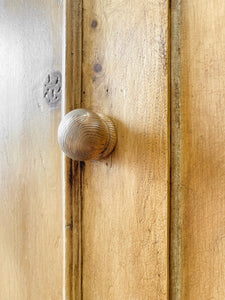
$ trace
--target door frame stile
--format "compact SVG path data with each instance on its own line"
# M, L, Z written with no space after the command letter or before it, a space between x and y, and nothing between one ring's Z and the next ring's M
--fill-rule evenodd
M64 239L63 274L63 300L82 299L82 174L82 164L74 161L63 155L63 235ZM83 25L82 14L83 0L65 0L63 3L63 54L63 67L62 76L63 80L62 115L63 116L70 111L81 106L82 100L82 37Z

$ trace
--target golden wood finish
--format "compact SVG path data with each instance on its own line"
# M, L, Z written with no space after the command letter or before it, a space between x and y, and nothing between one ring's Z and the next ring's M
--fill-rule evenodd
M177 47L173 49L180 56L180 65L172 61L172 68L180 78L173 81L172 92L174 104L172 114L179 116L173 120L173 131L177 127L178 131L172 140L174 146L172 155L177 158L177 164L171 164L177 180L173 182L172 204L173 214L171 214L173 223L172 231L173 237L173 250L172 279L178 279L172 282L173 287L172 300L198 300L206 299L225 300L225 177L225 157L224 153L225 135L225 53L224 49L225 43L225 2L221 0L208 1L202 0L186 0L184 1L172 1L177 5L172 5L173 16L177 15L176 23L182 27L174 30Z
M224 149L225 141L225 49L225 0L208 1L200 0L196 1L182 1L181 8L181 92L182 114L182 156L183 162L181 179L183 208L182 239L182 299L208 299L225 300L225 153Z
M106 299L110 300L125 299L157 299L164 300L168 299L168 223L169 161L168 157L169 147L168 103L169 88L168 37L168 1L154 0L150 1L142 0L125 1L117 0L104 1L94 0L83 0L83 62L82 107L87 107L95 111L100 111L116 120L118 139L118 144L112 155L100 162L87 161L82 166L82 258L82 285L83 299L87 300Z
M66 155L63 155L63 225L64 233L63 272L64 292L63 299L81 299L82 287L82 261L81 257L82 253L82 245L81 241L82 237L82 187L81 183L82 179L82 172L81 164L68 158ZM81 106L81 84L82 80L81 76L82 48L82 1L78 0L63 0L64 21L63 28L63 73L62 75L63 89L62 116L74 109Z
M116 128L111 119L103 115L95 113L87 109L77 109L72 111L65 115L61 122L59 126L58 133L58 140L61 147L63 151L67 156L76 161L94 160L98 160L102 158L106 157L112 152L115 147L117 138L116 135Z
M180 74L181 70L180 51L180 39L181 21L180 0L172 0L171 3L171 77L171 127L170 131L171 133L171 151L170 155L171 159L171 190L170 195L171 199L170 210L170 280L170 299L175 300L182 300L181 295L181 261L182 257L181 253L182 233L182 201L181 194L182 190L181 181L182 159L182 137L181 130L182 126L181 111L181 97Z
M48 72L61 70L62 18L62 2L53 0L43 1L35 0L11 1L0 1L0 89L1 93L0 106L0 217L0 300L62 300L62 278L63 239L62 228L62 179L61 152L57 142L57 130L61 117L61 111L60 102L49 105L43 95L43 85Z

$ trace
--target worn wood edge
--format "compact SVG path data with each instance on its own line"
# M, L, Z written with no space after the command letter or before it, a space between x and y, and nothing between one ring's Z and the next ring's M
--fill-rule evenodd
M82 206L81 208L82 190L81 188L82 180L80 163L73 161L64 155L63 156L63 236L64 240L63 271L63 300L82 299L82 259L81 250L82 244L81 240L82 234ZM74 109L81 106L82 86L82 76L81 72L82 58L82 0L65 0L63 6L63 68L62 75L63 79L62 116Z
M168 87L167 102L167 157L168 155L167 161L168 159L167 168L167 183L168 181L167 190L167 300L170 300L170 219L171 215L170 211L171 191L171 173L170 175L171 169L171 115L171 0L168 0L167 6L168 8L167 25L168 23L167 38L167 56L168 60L167 67L167 78L168 76L167 83Z
M180 52L181 36L180 32L181 22L181 0L171 0L171 39L171 84L171 103L170 107L171 115L171 144L170 149L171 153L170 181L171 179L170 196L170 260L170 299L175 300L181 300L181 284L182 280L181 275L181 260L182 222L182 192L181 179L182 157L182 131L181 108L181 61Z

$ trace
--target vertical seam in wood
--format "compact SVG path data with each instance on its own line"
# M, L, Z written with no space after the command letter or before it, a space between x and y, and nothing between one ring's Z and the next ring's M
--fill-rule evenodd
M171 148L170 150L171 144L171 0L169 0L168 3L168 17L167 21L168 25L168 38L167 36L168 52L168 97L167 101L168 117L168 124L167 128L168 132L167 134L168 144L168 170L167 168L168 174L168 190L167 211L167 262L167 299L169 300L170 288L170 214L171 188L170 183L171 185L171 158L170 160L171 152Z
M73 195L74 189L73 190L74 172L74 165L72 160L69 160L70 164L70 171L69 175L70 187L70 193L71 211L71 224L70 228L71 232L71 240L70 251L71 259L70 257L71 263L71 269L70 274L71 272L70 286L71 284L70 290L71 288L70 295L70 299L72 294L73 296L73 288L72 290L73 284L72 282L74 274L73 268L74 264L74 253L73 249L74 237L73 239L74 231L74 221L73 217L74 199Z
M66 300L71 298L71 291L72 269L72 256L71 252L72 240L72 232L71 228L72 216L72 205L71 188L68 186L70 182L69 178L71 175L71 164L69 160L63 154L62 158L63 162L62 164L63 168L62 167L63 189L63 198L62 196L63 204L63 265L63 299ZM67 11L68 1L64 1L63 14L63 60L62 64L63 82L62 94L63 92L62 103L62 117L67 111L67 107L68 105L66 99L67 87L68 83L66 80L68 71L71 77L72 72L71 71L72 69L68 70L68 66L66 65L67 57L67 36L68 24Z
M83 227L83 188L84 178L85 164L84 162L80 162L80 264L81 268L80 277L80 299L82 300L83 298L83 229L82 231Z
M82 6L81 11L82 9L81 24L81 101L80 105L82 105L79 107L83 108L83 51L84 47L83 43L84 39L84 9L83 0L81 0L81 4Z
M170 258L170 300L181 300L181 251L182 229L182 209L181 186L181 171L182 157L181 155L182 139L181 107L181 88L180 84L181 68L180 45L180 27L181 23L180 8L180 4L181 0L171 0L171 18L170 22L171 26L170 37L171 42L170 46L171 56L171 80L170 84L171 88L171 104L170 108L171 116L171 143L170 147L171 151L170 160L170 183L171 187L170 192Z
M80 264L81 268L80 279L80 299L82 300L83 298L83 184L84 178L85 164L84 162L80 162ZM83 0L81 0L81 48L81 90L80 94L81 96L80 103L80 107L83 107L83 34L84 28L83 29L84 20L83 22L84 16L83 9Z
M64 239L64 291L63 300L82 299L82 214L82 173L80 163L68 159L67 157L63 156L63 209L64 219L63 223ZM63 106L62 115L77 107L80 107L82 94L82 81L81 77L82 67L82 28L83 24L82 17L82 10L83 4L82 0L65 0L64 5L64 16L63 65Z

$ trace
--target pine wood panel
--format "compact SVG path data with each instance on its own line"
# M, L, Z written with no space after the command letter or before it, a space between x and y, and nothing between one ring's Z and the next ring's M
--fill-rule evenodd
M0 150L1 154L0 167L0 191L1 195L0 204L0 299L9 300L62 299L62 228L61 153L57 143L57 128L61 114L60 103L50 106L43 97L43 85L48 72L52 70L61 70L61 48L62 6L61 1L42 1L32 0L22 1L13 0L0 2L0 88L1 92L0 111Z
M225 2L221 0L209 1L199 0L181 1L181 109L182 131L182 163L181 184L182 190L181 194L182 200L182 284L181 299L212 299L221 300L225 298L225 238L225 158L224 154L225 126L225 53L224 49L225 43Z
M83 299L167 299L168 295L168 172L169 165L168 154L169 137L168 114L168 1L136 1L106 1L84 0L83 5L83 49L82 106L112 116L118 128L118 146L112 156L100 162L86 162L82 172L82 248L83 252L82 265L82 285Z
M81 299L82 288L81 286L82 273L81 263L82 265L81 252L81 194L82 190L81 185L81 170L80 163L71 160L64 155L63 158L63 228L64 232L63 277L63 288L64 292L63 299ZM82 42L82 33L83 29L82 20L82 1L78 0L65 0L63 10L63 81L63 95L62 116L72 110L81 106L81 82Z

